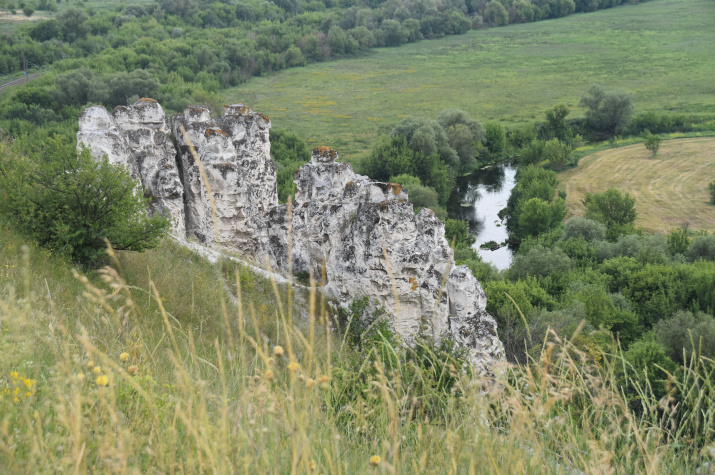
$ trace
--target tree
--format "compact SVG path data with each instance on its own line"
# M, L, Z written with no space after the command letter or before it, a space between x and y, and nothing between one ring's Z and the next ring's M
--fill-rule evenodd
M583 202L587 210L584 217L603 223L607 228L606 237L610 240L615 241L621 234L630 234L635 231L634 224L637 214L635 207L635 199L631 197L628 193L623 194L619 191L615 189L610 189L602 193L587 193Z
M104 101L108 106L113 107L120 105L125 105L129 103L131 98L135 97L139 98L144 97L156 97L161 86L157 78L147 71L139 69L128 73L116 73L108 77L105 82L105 86L107 90L107 95Z
M642 388L645 388L646 381L650 384L654 392L657 397L664 397L667 393L664 381L667 377L666 371L673 373L677 367L677 364L665 354L665 349L661 344L655 341L649 341L641 340L632 344L625 353L625 359L632 365L636 372L635 380L639 382Z
M684 363L683 354L690 355L694 350L707 357L712 358L715 354L715 317L702 312L680 311L674 313L672 317L658 322L655 327L656 334L665 348L667 355L674 360Z
M546 122L542 127L543 139L551 139L556 138L562 141L569 141L573 136L571 129L566 121L566 118L571 110L564 104L559 104L548 110L545 112Z
M25 16L30 17L31 17L34 12L35 12L35 5L31 3L26 3L24 7L22 9Z
M573 218L566 221L564 229L563 238L564 240L581 238L588 242L601 241L605 239L606 229L603 224L586 218Z
M622 91L617 91L606 93L600 86L594 85L588 91L586 95L581 98L580 105L586 109L586 119L589 126L594 132L604 132L612 136L629 125L635 108L631 96Z
M458 155L460 163L460 173L466 173L473 170L477 165L475 157L482 144L486 139L485 129L480 122L472 118L464 111L457 109L449 109L441 111L436 121L441 125L447 136L449 145Z
M487 123L485 129L485 145L491 154L498 157L503 153L506 145L506 135L502 126L497 123Z
M276 162L277 174L277 187L279 202L284 203L287 201L289 196L294 196L296 192L296 186L293 180L295 171L310 160L311 153L306 144L298 135L291 131L276 129L271 129L269 135L271 146L270 151L272 159Z
M519 217L518 222L520 234L523 236L537 236L542 233L554 228L559 225L566 215L566 210L564 200L558 199L551 203L536 197L521 203L518 208L518 213Z
M646 131L644 144L646 149L651 153L651 158L653 158L657 155L660 145L661 141L661 137L658 135L652 134L648 131Z
M88 17L83 10L72 7L63 11L56 17L59 22L64 40L71 43L86 36L91 29L85 24L88 19Z
M64 105L75 106L81 106L87 104L95 93L94 76L91 70L83 67L55 77L55 83L56 87L55 91L56 100Z
M556 170L560 170L569 162L571 155L571 147L567 144L561 142L557 137L547 141L544 147L544 154L549 160L551 164Z
M140 251L153 247L169 228L169 219L163 216L147 217L147 202L139 188L139 182L133 179L124 167L110 164L106 158L95 160L87 149L77 152L73 144L60 136L46 141L42 146L30 152L28 158L2 153L0 159L0 188L3 194L0 204L0 210L23 231L43 245L84 264L90 264L106 251L105 237L118 250Z
M688 260L692 262L703 260L706 261L715 261L715 234L711 234L709 235L705 235L697 236L690 245L685 255Z
M508 13L506 9L502 4L495 0L488 2L484 11L483 17L485 22L487 22L491 26L502 26L507 24L509 19Z

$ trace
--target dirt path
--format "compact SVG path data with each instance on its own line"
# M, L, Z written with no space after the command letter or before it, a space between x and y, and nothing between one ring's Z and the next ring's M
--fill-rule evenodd
M582 215L585 209L582 203L586 192L601 192L613 187L635 197L638 214L636 225L650 232L665 232L687 224L691 230L715 231L715 205L709 205L708 184L715 179L715 137L667 140L662 142L660 150L655 159L650 159L650 153L640 144L598 152L581 159L578 167L560 174L559 178L567 193L566 205L573 215Z

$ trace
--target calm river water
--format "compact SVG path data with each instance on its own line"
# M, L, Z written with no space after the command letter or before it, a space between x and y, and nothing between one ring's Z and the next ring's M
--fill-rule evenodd
M452 210L455 217L469 221L471 233L476 236L476 241L473 247L480 255L484 261L491 263L499 269L505 269L511 264L512 252L506 245L494 251L479 248L481 244L491 241L502 243L506 241L508 235L505 224L501 222L498 216L499 211L505 207L511 191L515 184L515 177L517 169L515 164L502 163L485 169L481 169L466 177L460 178L457 183L455 194L459 199L452 203Z

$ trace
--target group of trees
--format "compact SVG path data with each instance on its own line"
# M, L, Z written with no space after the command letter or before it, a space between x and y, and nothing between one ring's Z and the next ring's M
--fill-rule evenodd
M442 111L436 119L413 117L406 118L396 125L389 134L381 136L373 146L370 154L360 162L360 171L377 180L399 183L407 190L416 210L424 206L431 208L440 216L446 216L445 206L454 188L456 177L473 171L480 162L493 154L501 156L505 145L505 131L497 124L487 124L486 128L462 110L451 109Z
M516 223L521 226L521 243L510 268L504 273L491 272L467 260L457 262L468 264L481 281L488 297L488 311L497 319L509 360L524 362L531 349L541 344L549 328L570 339L583 320L587 326L572 338L585 352L596 355L600 350L611 351L614 336L618 339L638 378L651 384L661 396L665 394L664 374L658 367L673 371L694 351L711 358L715 356L715 341L712 336L715 329L715 234L693 234L684 229L674 230L668 236L642 234L634 226L636 216L634 199L616 190L589 194L585 198L586 212L584 218L573 218L563 223L558 219L549 221L547 213L524 205L534 199L528 197L541 191L550 198L554 196L557 183L554 173L531 166L521 170L510 204L519 203ZM537 221L552 224L529 233L522 227L530 225L529 213L541 218ZM558 198L541 205L557 207Z

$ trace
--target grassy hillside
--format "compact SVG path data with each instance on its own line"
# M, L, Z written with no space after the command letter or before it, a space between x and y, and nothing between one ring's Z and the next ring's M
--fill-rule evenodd
M291 129L312 143L336 146L345 159L369 148L381 127L391 125L406 116L436 116L441 109L461 108L482 121L502 121L506 126L543 119L543 112L557 103L566 103L579 115L578 100L591 84L599 83L608 89L619 88L632 92L638 110L673 111L698 114L715 111L712 77L715 73L715 62L711 53L715 45L715 4L707 0L656 0L650 2L541 22L470 32L464 35L379 50L362 59L345 60L291 69L269 77L255 78L245 85L223 92L226 102L243 101L272 117L274 127Z
M0 229L0 421L0 472L5 473L107 472L320 473L455 473L467 468L473 473L551 473L565 471L682 473L692 472L711 456L687 440L688 431L668 434L656 411L632 411L617 384L618 357L598 360L553 336L540 360L529 372L519 366L506 370L492 386L454 367L455 361L423 347L416 359L378 341L356 353L339 335L326 335L326 313L317 294L308 326L291 327L278 302L289 297L285 289L278 289L279 300L271 296L273 285L239 269L240 301L232 300L226 265L214 266L168 241L154 251L141 254L120 253L110 269L74 276L70 265L47 250L23 247L24 240L3 225ZM642 405L655 408L657 400L643 387ZM715 411L710 408L696 419L709 428ZM679 430L691 428L687 410L681 409ZM701 443L712 443L712 436L705 432Z
M560 180L567 193L566 204L573 214L580 215L585 211L582 201L586 192L601 192L613 187L629 193L635 198L638 215L636 225L650 232L664 232L686 225L693 231L702 230L711 231L715 229L715 207L709 203L708 184L715 175L715 138L690 138L664 141L657 156L653 160L643 145L639 144L597 152L580 160L578 166L559 175Z

